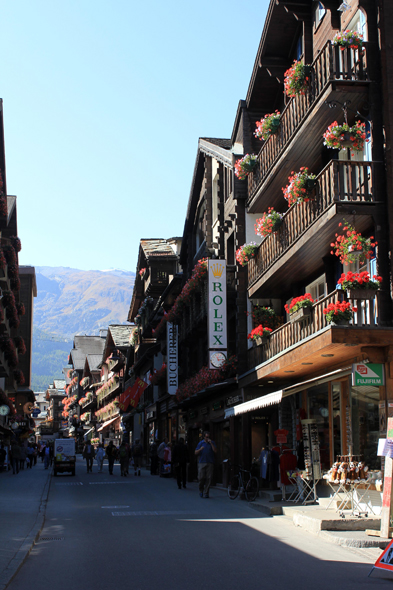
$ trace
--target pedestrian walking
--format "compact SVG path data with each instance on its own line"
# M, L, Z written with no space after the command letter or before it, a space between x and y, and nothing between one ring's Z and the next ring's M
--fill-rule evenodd
M95 453L93 445L88 441L85 445L83 451L83 458L86 459L87 473L92 473L93 460L94 460Z
M22 442L20 445L20 464L19 466L20 470L24 470L25 463L27 455L26 453L26 449L23 444Z
M11 444L11 461L13 470L13 474L19 474L19 468L21 456L21 450L19 445L15 442L14 442L12 443Z
M180 438L178 442L174 445L172 455L172 463L174 467L177 483L179 489L186 488L187 474L187 464L189 461L189 457L187 445L185 443L184 438Z
M126 476L128 471L129 455L126 445L127 444L123 441L120 446L119 451L119 458L120 464L121 476Z
M117 452L117 450L114 445L112 440L111 440L106 448L106 454L108 458L109 470L109 474L113 475L113 469L116 456Z
M159 463L159 476L161 477L163 474L164 456L164 452L166 447L168 443L168 438L165 437L163 441L159 446L157 450L158 459Z
M98 466L98 473L101 473L103 470L103 463L105 455L105 450L103 444L101 443L98 448L96 452L96 458Z
M157 474L158 466L158 455L157 453L158 449L157 442L155 439L150 446L149 452L150 458L150 471L151 475L155 475Z
M210 433L206 430L204 433L204 439L198 443L195 451L195 455L198 456L198 470L199 494L201 498L209 498L209 491L213 474L215 457L217 450L215 443L210 438Z
M26 464L28 468L32 468L33 462L34 449L33 448L30 443L28 443L26 451Z
M51 449L49 443L46 443L46 445L44 449L44 463L45 469L49 469L48 468L51 462Z
M132 447L132 455L134 466L134 475L136 476L140 476L141 474L140 467L141 467L143 451L142 445L140 443L139 439L136 439L135 442Z

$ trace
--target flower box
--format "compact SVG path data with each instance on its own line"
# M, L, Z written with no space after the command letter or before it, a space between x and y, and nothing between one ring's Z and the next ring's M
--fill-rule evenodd
M268 337L257 337L253 339L253 346L256 347L262 345L267 344L268 340Z
M341 326L341 327L345 326L349 326L350 324L349 320L342 319L338 319L332 322L331 321L331 325L336 326Z
M358 300L371 300L375 298L377 291L378 290L372 289L351 289L347 290L347 296L349 299Z
M311 318L312 308L310 307L302 307L295 312L291 314L290 313L289 320L290 318L290 323L297 323L302 321L306 319L310 319Z

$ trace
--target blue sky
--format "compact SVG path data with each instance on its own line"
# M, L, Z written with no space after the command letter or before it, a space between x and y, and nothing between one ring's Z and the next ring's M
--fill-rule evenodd
M245 98L267 10L268 0L246 6L232 0L214 0L196 3L177 0L138 2L131 0L1 0L1 31L0 95L4 101L5 140L8 193L18 196L18 232L22 242L20 264L73 267L88 270L114 267L135 271L140 238L182 236L199 137L230 137L239 99Z

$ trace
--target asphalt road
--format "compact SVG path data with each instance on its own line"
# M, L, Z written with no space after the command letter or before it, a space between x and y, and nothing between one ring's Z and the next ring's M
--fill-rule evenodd
M78 459L76 477L65 475L52 478L44 528L30 555L9 586L8 590L124 590L170 590L267 588L291 590L314 588L332 590L339 588L364 590L393 586L393 575L378 571L367 577L376 554L362 550L355 551L327 543L297 528L285 517L265 517L241 500L230 501L224 490L212 489L210 499L201 499L194 483L185 490L178 490L175 480L159 478L143 470L141 477L120 477L119 466L115 466L115 474L110 477L106 465L104 473L98 475L95 463L93 474L87 474L82 460Z

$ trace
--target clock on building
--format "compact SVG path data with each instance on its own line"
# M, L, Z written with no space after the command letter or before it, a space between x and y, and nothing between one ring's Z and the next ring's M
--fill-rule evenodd
M0 415L3 416L7 416L10 412L10 408L6 405L1 405L0 408Z
M226 360L226 355L224 352L216 351L214 352L210 352L210 364L211 368L219 368L223 365Z

